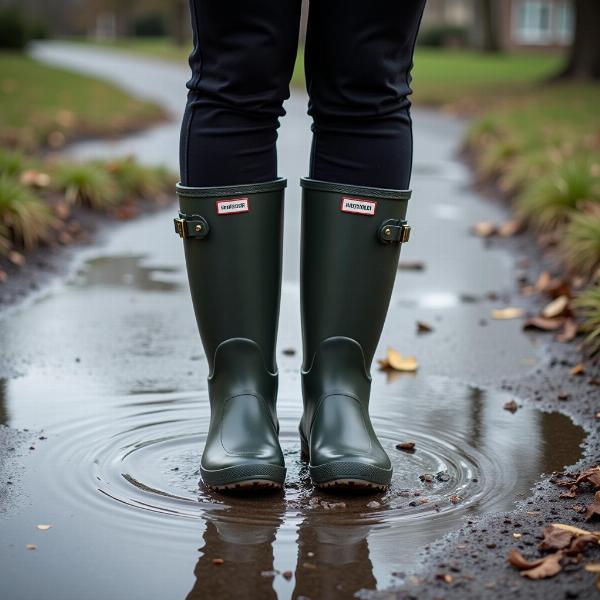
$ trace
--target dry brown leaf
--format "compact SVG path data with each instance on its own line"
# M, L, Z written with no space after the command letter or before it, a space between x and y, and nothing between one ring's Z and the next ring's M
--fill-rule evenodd
M596 536L591 534L587 535L577 536L572 542L567 551L568 554L572 555L576 555L582 553L585 549L587 545L592 543L597 545L598 541Z
M53 525L45 524L38 524L36 527L37 529L41 531L45 531L49 530L52 526Z
M472 225L472 233L479 237L485 238L490 237L496 234L498 229L497 224L490 222L480 222Z
M407 452L415 452L415 448L416 444L414 441L407 441L396 444L396 449L401 450Z
M558 553L548 555L543 559L541 564L531 569L521 571L522 576L535 580L548 578L555 575L561 571L561 566L560 562L562 558L562 552L556 552Z
M574 319L568 318L564 323L563 331L556 335L555 338L558 342L563 343L567 343L573 340L576 336L578 332L578 325Z
M36 550L37 548L38 547L34 544L27 544L26 547L27 550Z
M425 322L421 321L417 321L417 332L420 333L428 333L433 331L435 329L431 325Z
M492 309L491 314L492 319L501 320L505 320L521 318L524 314L523 309L516 307L508 307L500 309Z
M577 534L550 525L543 530L544 539L538 547L542 550L561 550L569 547L573 538Z
M400 261L398 266L398 270L425 270L425 263L422 261L409 261L403 260L405 261Z
M19 267L24 265L26 261L25 256L20 253L16 251L10 251L8 255L8 257L9 261Z
M534 317L526 320L523 324L523 329L537 329L543 331L553 331L559 329L563 324L563 319L552 319L541 317Z
M511 400L505 403L503 407L505 411L506 410L512 413L515 413L518 409L518 405L514 399L511 399Z
M452 575L443 573L439 573L437 574L436 575L436 579L443 581L446 583L451 584L454 580Z
M387 363L389 368L402 372L416 372L419 367L415 356L404 356L392 348L390 346L387 351Z
M576 486L583 482L588 482L592 484L596 489L600 487L600 466L589 468L579 474L574 483Z
M498 231L498 235L505 238L515 236L523 230L524 226L523 222L519 220L514 219L506 221L499 226Z
M569 297L566 295L561 295L548 304L542 311L542 316L546 318L555 318L562 315L567 309L569 304Z
M20 177L20 182L25 185L34 187L32 186L43 188L48 187L50 183L50 176L46 173L40 172L33 169L28 169L23 172Z
M591 521L600 518L600 503L594 502L586 507L586 515L585 517L586 521Z
M533 561L529 561L524 558L520 551L516 549L512 549L507 557L507 561L514 567L520 570L526 570L534 568L538 566L542 563L544 559L538 559Z
M570 371L570 374L573 376L583 375L585 372L585 368L583 364L579 363L573 367Z
M600 573L600 563L590 563L584 566L585 570L592 573Z
M543 292L547 290L552 280L550 273L544 270L539 276L537 281L535 287L538 291Z
M590 534L600 538L600 531L591 531L573 526L565 524L559 523L552 523L552 526L569 531L573 532L577 535L588 535Z

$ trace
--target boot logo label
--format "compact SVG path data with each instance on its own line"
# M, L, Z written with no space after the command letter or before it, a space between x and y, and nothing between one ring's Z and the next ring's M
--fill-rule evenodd
M235 198L219 200L216 201L216 210L218 215L223 215L241 213L250 211L250 203L248 197L238 197L240 198Z
M358 198L346 197L342 197L340 207L342 212L366 215L371 216L375 215L377 203L376 201Z

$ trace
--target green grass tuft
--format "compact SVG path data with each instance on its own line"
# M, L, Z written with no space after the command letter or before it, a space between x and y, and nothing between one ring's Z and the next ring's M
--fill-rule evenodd
M563 165L551 173L527 187L519 196L517 200L517 212L519 217L525 220L539 231L549 231L566 223L573 212L585 201L600 202L600 179L593 173L593 165L587 160L567 160Z
M50 209L34 192L9 176L3 175L0 178L0 251L4 253L16 242L22 244L25 249L30 250L43 241L48 240L55 221Z
M171 173L165 168L142 165L132 157L115 160L104 163L104 167L114 180L120 196L124 199L136 198L149 200L164 192L168 188L172 188L175 182Z
M572 271L586 277L592 277L600 266L600 204L595 212L581 212L573 215L565 230L561 243L561 252L566 263Z
M594 354L600 351L600 283L597 283L582 292L574 301L574 305L577 310L579 315L584 318L581 329L588 334L585 339L584 343L592 354Z
M0 148L0 176L4 175L11 176L17 176L25 169L26 161L24 157L21 153L15 152Z
M85 163L72 163L62 162L55 165L52 170L52 181L54 188L65 194L68 201L83 206L87 206L96 210L107 210L119 204L120 199L115 182L102 163L93 162Z

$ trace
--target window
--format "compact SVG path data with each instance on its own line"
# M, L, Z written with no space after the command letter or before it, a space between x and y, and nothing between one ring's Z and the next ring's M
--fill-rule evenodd
M517 3L513 25L513 37L519 43L533 45L567 44L572 40L573 32L573 21L572 2L568 0L521 0Z

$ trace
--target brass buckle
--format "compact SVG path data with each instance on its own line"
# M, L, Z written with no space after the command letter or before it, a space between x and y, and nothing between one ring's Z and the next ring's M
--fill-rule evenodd
M178 235L183 239L187 239L187 231L185 219L181 218L175 218L174 220L175 230Z
M406 224L403 224L401 228L400 237L400 243L405 243L409 241L410 237L411 229L410 225Z

